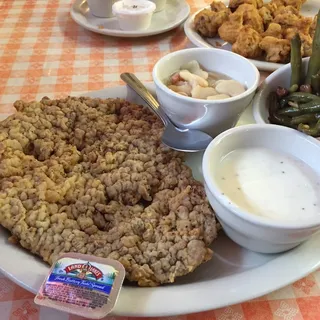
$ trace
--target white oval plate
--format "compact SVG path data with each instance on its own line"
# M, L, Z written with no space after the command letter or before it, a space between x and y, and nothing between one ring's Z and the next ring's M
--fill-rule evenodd
M265 255L252 252L238 246L223 234L220 234L212 247L215 253L212 260L202 265L191 274L180 278L175 284L152 288L141 288L133 286L123 286L117 304L114 310L114 315L133 316L165 316L200 312L238 303L258 297L294 282L316 269L320 266L320 234L315 235L308 241L296 248L283 254ZM0 250L2 259L0 259L0 270L13 281L31 292L36 293L49 270L48 266L39 259L20 247L7 243L8 232L0 228ZM111 97L125 98L132 102L141 103L141 100L124 86L83 94L87 96L104 98ZM191 168L196 179L202 180L201 165L202 153L188 154L186 161ZM248 107L238 124L253 123L252 108ZM154 86L148 83L147 88L154 93Z
M224 42L220 37L210 38L205 38L203 37L195 31L193 21L194 23L194 16L205 8L199 10L191 16L189 18L184 25L184 29L185 33L188 38L194 45L198 47L211 48L220 48L226 50L231 51L231 46L228 42ZM318 13L319 7L319 0L307 0L307 2L302 6L301 13L304 16L314 16ZM285 64L268 62L263 60L249 59L259 70L274 71ZM224 0L222 1L227 5L230 1Z
M190 8L188 4L185 0L168 0L164 10L153 14L151 24L148 29L140 31L124 31L120 29L118 21L115 17L109 18L99 18L92 15L88 7L86 0L76 0L71 8L70 14L73 20L84 28L94 32L110 36L121 37L144 37L159 34L174 29L184 22L188 17L190 13Z

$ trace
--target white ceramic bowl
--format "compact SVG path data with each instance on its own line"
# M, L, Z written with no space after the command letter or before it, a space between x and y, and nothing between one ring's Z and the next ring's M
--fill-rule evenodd
M230 204L229 199L221 194L214 177L212 171L219 168L219 163L223 157L233 150L244 147L263 147L286 153L300 159L320 175L320 167L318 163L320 158L320 142L291 128L267 124L252 124L229 129L215 138L210 144L206 150L203 159L202 168L207 196L226 234L235 242L244 247L253 251L264 253L276 253L291 249L307 239L320 229L320 218L314 220L301 222L295 221L283 222L269 219L251 214L240 209L232 203Z
M210 48L193 48L174 52L162 57L155 65L153 71L153 77L156 87L156 94L161 106L170 118L177 126L182 128L197 129L204 131L214 137L223 131L232 127L236 124L241 114L251 101L254 95L259 82L260 75L258 69L249 61L241 56L231 52L223 50ZM216 100L213 101L193 98L180 95L169 89L164 83L171 75L179 69L181 65L192 60L197 60L205 70L222 73L245 85L247 89L243 94L220 101Z
M108 18L113 17L112 9L112 5L118 0L87 0L87 1L91 14L97 17L104 18Z
M268 95L272 92L276 90L278 86L288 88L290 87L291 69L291 65L290 63L283 66L274 72L266 78L264 82L260 85L257 93L253 101L253 114L254 118L257 123L269 123L268 117L269 117L267 102ZM308 65L309 58L303 58L303 74L306 74Z

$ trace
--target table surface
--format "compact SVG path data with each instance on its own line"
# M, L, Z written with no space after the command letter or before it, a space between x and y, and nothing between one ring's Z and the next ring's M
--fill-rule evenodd
M78 95L85 92L122 84L119 78L121 72L134 72L142 81L150 81L152 67L160 57L170 52L192 46L184 34L182 27L164 34L147 38L135 39L121 39L106 37L87 31L73 22L69 14L71 4L70 0L0 0L0 113L10 113L14 111L12 104L17 99L31 100L41 98L45 95L51 97L61 97L67 95ZM271 319L294 320L320 320L320 271L318 271L291 285L260 298L237 305L198 314L175 317L169 317L170 320L189 320L193 319L220 320L267 320ZM13 283L0 274L0 320L77 320L84 319L53 310L36 306L33 302L33 295ZM207 4L203 1L189 0L193 12ZM262 79L267 75L262 72Z

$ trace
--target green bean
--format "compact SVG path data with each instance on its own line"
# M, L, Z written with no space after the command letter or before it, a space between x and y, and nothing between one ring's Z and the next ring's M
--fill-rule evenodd
M320 120L318 120L318 121L315 125L311 127L308 125L302 123L298 125L298 130L306 134L311 136L316 137L320 136Z
M297 84L292 84L294 85L290 86L289 91L290 93L294 93L295 92L299 89L299 85Z
M320 95L320 73L317 74L312 76L311 79L311 85L314 93L318 95Z
M317 73L320 69L320 9L317 16L317 22L314 36L313 41L312 50L312 54L309 61L307 74L306 81L307 84L311 84L311 80L312 76L317 74Z
M280 100L280 108L286 107L285 106L289 103L287 102L291 101L299 103L306 103L315 100L319 100L320 102L320 97L310 93L304 92L294 92L296 93L291 93L291 94L285 97Z
M285 99L286 99L298 102L308 102L315 99L320 99L319 97L311 93L305 92L295 92L284 98Z
M299 106L299 110L303 111L302 112L306 111L311 113L316 112L320 112L320 102L319 100L315 100L304 104L302 104Z
M281 125L289 127L292 127L291 120L288 116L283 116L276 113L273 114L273 115L269 117L269 119L270 123L275 124Z
M296 116L302 115L304 113L299 109L297 109L293 107L286 107L288 108L279 109L279 111L277 111L277 114L282 115L286 115L291 117Z
M278 98L276 93L275 92L271 92L268 97L269 120L271 122L270 123L282 125L291 127L291 120L288 116L284 115L279 115L277 112L279 108Z
M297 109L293 107L289 107L281 109L279 109L276 113L281 116L283 116L294 117L312 113L313 114L320 112L320 109L318 112L317 109L313 104L305 104L303 108ZM317 114L316 116L318 116ZM320 118L320 115L319 116Z
M290 84L291 88L295 85L299 87L301 83L302 70L302 66L301 45L301 41L300 36L298 33L292 38L291 43L291 80Z
M299 125L301 123L313 123L317 121L318 120L315 114L311 113L312 114L306 114L298 116L292 118L291 123L293 125Z

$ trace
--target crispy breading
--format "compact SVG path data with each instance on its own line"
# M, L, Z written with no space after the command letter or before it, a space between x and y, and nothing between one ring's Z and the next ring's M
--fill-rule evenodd
M116 259L124 265L127 278L141 286L153 286L174 281L176 277L183 276L211 258L212 252L208 246L218 234L214 214L206 199L203 186L193 179L191 170L183 164L183 154L170 150L159 142L164 126L148 110L120 99L67 98L59 100L43 99L39 102L28 103L21 101L14 103L18 112L0 123L0 223L12 233L12 239L31 252L42 257L44 261L50 264L58 258L59 254L66 252L77 252Z
M317 14L314 18L309 30L309 33L312 38L314 37L316 27L317 19Z
M308 32L308 34L304 34L304 33L297 31L300 29L296 28L288 28L283 32L284 36L284 38L290 41L298 32L301 39L301 53L303 57L306 57L311 56L312 52L312 38Z
M221 39L232 44L235 42L241 29L243 25L243 15L244 14L235 12L230 15L229 16L228 20L222 24L218 30L218 33Z
M231 13L229 8L227 7L226 6L223 2L219 1L213 1L210 5L212 11L217 12L225 11L229 14Z
M257 4L257 9L260 9L264 4L264 0L256 0Z
M278 7L276 3L270 2L266 3L262 6L268 9L274 18L274 15Z
M276 23L280 24L282 27L282 28L286 29L287 28L296 26L299 23L300 17L292 13L289 12L287 13L278 14L274 19L273 22Z
M308 57L312 55L312 52L313 40L311 36L309 34L307 35L300 33L301 42L302 46L302 56L304 57Z
M278 6L276 7L284 6L285 4L284 5L284 0L272 0L268 3Z
M235 42L239 34L240 30L243 26L247 25L256 30L257 32L262 33L264 29L263 21L257 9L253 5L247 4L243 4L238 7L236 11L230 15L227 21L222 24L218 31L220 38L232 44Z
M274 37L268 36L264 37L260 43L260 48L266 52L266 61L273 62L279 62L283 63L288 61L289 59L290 52L291 48L290 45L290 41L286 39L278 39Z
M284 5L287 6L291 6L295 8L299 11L301 10L301 8L302 4L306 2L306 0L284 0Z
M262 52L261 47L260 49L259 44L262 38L258 32L249 26L244 26L240 31L239 35L236 41L232 46L232 51L241 55L247 58L256 58L260 56L261 56Z
M273 17L272 13L267 7L263 6L263 7L259 9L259 14L261 17L263 21L264 26L266 27L273 21Z
M301 16L299 12L300 11L295 8L296 7L290 6L279 6L274 12L274 14L275 18L276 16L281 14L281 15L286 13L290 13L296 15L298 17L300 17Z
M271 22L273 23L270 23L267 29L263 34L262 32L262 37L271 36L280 39L282 38L282 30L281 25Z
M310 29L312 25L313 21L314 20L310 17L301 17L297 23L296 23L295 27L301 34L308 35L310 34Z
M302 4L303 4L307 1L305 0L271 0L271 3L275 3L278 7L283 6L292 6L299 10L300 11Z
M205 37L215 37L217 34L219 28L228 18L229 12L228 10L224 10L217 12L213 11L209 9L204 9L197 14L194 19L194 27L196 31L200 34Z
M312 52L312 38L310 34L310 30L312 23L312 18L308 17L302 17L297 22L295 26L287 29L283 30L283 37L291 41L291 40L295 35L295 34L299 33L301 40L301 44L302 44L301 48L302 56L305 57L311 56Z
M254 7L259 9L260 8L263 6L263 0L230 0L229 3L229 8L233 11L234 11L241 5L246 4L253 5Z
M264 30L264 26L262 17L260 15L258 10L252 5L246 4L244 4L239 6L235 13L243 14L243 24L244 26L248 25L261 34Z

